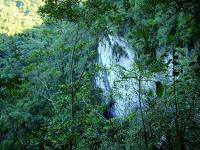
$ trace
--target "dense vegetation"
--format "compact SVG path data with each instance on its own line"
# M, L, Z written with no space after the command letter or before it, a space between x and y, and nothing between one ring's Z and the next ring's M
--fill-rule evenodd
M178 150L198 150L200 146L200 84L200 0L195 0L80 0L45 0L44 4L41 0L0 0L0 128L0 149L4 150L41 149L74 149L87 150L91 149L110 150L137 149L154 150L159 149ZM108 114L108 107L103 101L101 95L102 91L95 84L95 77L101 68L96 62L98 41L102 37L111 34L125 37L137 53L137 60L133 62L138 71L134 74L139 82L139 100L146 105L138 111L131 112L128 116L120 117L113 117ZM155 83L156 90L144 91L140 83L147 77L158 73L162 74L161 80ZM172 58L165 62L162 58L169 54ZM41 6L38 12L43 18L43 23L35 12ZM140 93L145 93L145 97L140 97ZM126 75L125 79L130 78Z

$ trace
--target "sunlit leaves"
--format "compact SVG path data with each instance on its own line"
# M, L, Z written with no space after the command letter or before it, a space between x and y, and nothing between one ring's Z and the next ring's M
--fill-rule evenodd
M42 0L38 0L33 3L30 1L21 0L19 1L12 1L12 0L8 2L3 0L1 0L0 3L0 11L1 9L0 16L0 33L2 34L13 35L17 33L21 33L23 30L32 28L32 27L36 25L40 25L42 22L42 21L38 15L37 16L36 12L39 7L39 5L42 5Z

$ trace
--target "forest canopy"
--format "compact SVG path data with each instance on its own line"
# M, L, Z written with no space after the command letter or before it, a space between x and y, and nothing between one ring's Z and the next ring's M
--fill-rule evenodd
M20 150L38 150L42 149L53 150L127 150L198 150L200 146L200 85L200 0L194 0L74 0L0 0L0 149L5 150L15 149ZM105 91L110 99L109 103L105 98L105 92L102 88L97 85L97 78L101 72L106 72L108 77L110 68L102 66L103 62L99 62L100 54L99 46L105 38L111 44L110 36L124 38L130 47L123 49L118 45L111 48L118 57L127 57L126 50L134 53L134 60L131 60L131 69L118 65L120 75L119 82L122 80L129 83L131 77L134 81L135 85L128 85L135 88L138 102L138 106L130 111L127 115L119 116L113 113L117 106L114 97L119 92L115 88ZM154 88L144 88L147 84ZM106 80L111 80L105 77Z

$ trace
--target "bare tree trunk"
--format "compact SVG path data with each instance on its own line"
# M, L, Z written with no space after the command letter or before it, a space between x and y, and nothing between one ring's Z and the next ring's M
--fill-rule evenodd
M144 130L144 138L145 146L145 150L148 150L148 141L147 136L146 127L145 123L144 118L142 107L141 96L141 81L142 79L141 74L138 80L139 84L139 102L140 112L142 120L142 122Z
M173 58L175 58L175 50L173 50L173 57L172 55L173 59L172 57L173 69L172 67L173 73L173 92L174 98L175 114L175 126L177 139L178 149L180 150L184 150L184 147L183 134L181 134L181 131L179 119L179 112L178 108L177 95L176 79L177 74L175 66L175 61L177 61Z
M71 87L70 85L71 90L70 88L71 102L71 113L72 125L71 129L72 135L70 143L70 150L74 150L75 144L75 126L74 128L75 120L75 104L76 90L74 83L75 83L74 78L74 73L75 57L76 46L78 42L79 27L78 26L77 32L75 36L75 41L72 51L71 60L71 64L70 81L71 79L70 83Z

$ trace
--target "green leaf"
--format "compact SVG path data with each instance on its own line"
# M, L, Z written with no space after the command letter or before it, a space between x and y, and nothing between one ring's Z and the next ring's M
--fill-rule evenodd
M196 64L198 62L192 62L188 65L191 66L192 66Z
M162 97L164 92L164 88L161 82L159 81L154 81L154 82L156 86L156 94L158 97Z
M171 35L169 35L168 38L169 41L175 41L176 39L176 37Z

